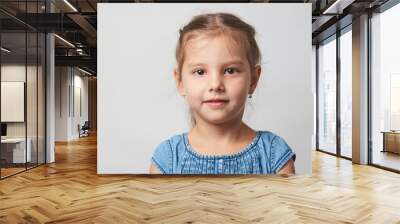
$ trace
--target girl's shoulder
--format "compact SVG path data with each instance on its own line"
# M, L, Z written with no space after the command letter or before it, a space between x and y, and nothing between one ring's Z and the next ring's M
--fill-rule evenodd
M283 138L277 134L271 131L263 130L259 130L261 131L256 131L259 133L260 137L259 137L261 141L259 141L259 145L262 145L264 148L276 151L283 150L291 149L289 145L284 138Z
M257 133L259 133L261 139L266 143L271 143L271 144L277 141L285 141L282 137L275 133L271 131L265 130L258 130Z
M152 157L152 161L162 173L173 173L173 171L175 164L176 159L181 155L185 147L184 136L185 133L181 133L183 134L178 134L164 140L156 146Z
M166 149L176 148L178 146L184 146L184 135L187 133L185 132L186 133L177 134L165 139L161 141L157 147L158 148L168 148Z
M274 133L274 132L266 130L259 130L256 132L260 135L260 139L261 139L265 142L270 143L276 138L281 138L281 137Z
M270 131L258 131L260 134L260 140L258 145L270 162L271 167L274 172L278 171L285 165L288 160L293 159L295 162L296 156L294 151L291 147L287 142L287 141L280 136Z

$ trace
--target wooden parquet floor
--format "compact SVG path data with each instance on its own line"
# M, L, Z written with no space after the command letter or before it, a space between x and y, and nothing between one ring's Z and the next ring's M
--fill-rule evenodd
M270 176L188 176L184 177L133 175L116 175L100 176L96 174L96 139L94 136L77 141L56 145L56 163L42 166L0 181L0 223L374 223L400 223L400 175L368 166L354 165L349 161L318 152L313 153L313 174L288 177Z

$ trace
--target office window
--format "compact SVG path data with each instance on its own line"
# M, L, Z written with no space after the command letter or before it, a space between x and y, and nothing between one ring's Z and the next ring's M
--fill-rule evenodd
M319 46L318 51L318 63L319 67L318 72L318 105L319 107L318 112L318 146L320 150L326 151L332 153L336 153L336 83L336 40L334 36L332 40Z
M400 65L399 61L400 53L400 35L399 31L400 17L400 4L399 4L379 14L374 14L371 19L372 45L372 56L371 93L372 97L371 101L372 105L371 117L372 123L371 127L372 139L372 163L381 166L397 170L400 170Z
M340 149L341 155L350 158L352 157L352 33L350 28L347 32L343 33L340 37L340 119L341 123L340 126L341 130L340 133L341 145Z

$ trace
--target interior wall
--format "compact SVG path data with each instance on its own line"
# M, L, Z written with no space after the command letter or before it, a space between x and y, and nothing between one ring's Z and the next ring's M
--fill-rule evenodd
M55 130L55 141L67 141L79 138L78 123L81 127L88 118L88 77L77 69L72 67L56 67L55 71L56 75L55 80L55 121L56 125Z
M69 91L69 86L70 81L69 80L70 76L68 74L68 67L56 67L55 70L55 141L68 141L68 125L67 121L69 116L69 101L68 103L69 97L68 95Z
M39 105L35 102L37 102L36 84L37 86L36 71L36 66L31 66L27 65L27 77L28 81L27 94L27 107L30 108L30 111L36 111L38 106L41 107L43 106L42 101L39 101ZM1 81L17 81L26 82L25 77L26 71L25 63L24 65L14 64L6 64L1 66L1 72L2 76ZM7 137L25 137L25 122L7 122ZM31 123L37 121L37 113L27 113L27 117L28 133L36 133L37 125ZM41 74L41 69L39 66L39 74Z

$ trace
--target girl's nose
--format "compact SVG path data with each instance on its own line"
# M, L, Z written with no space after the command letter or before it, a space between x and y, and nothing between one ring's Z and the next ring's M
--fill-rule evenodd
M223 75L218 72L213 72L210 76L210 87L209 91L221 92L225 91L225 89L223 79Z

